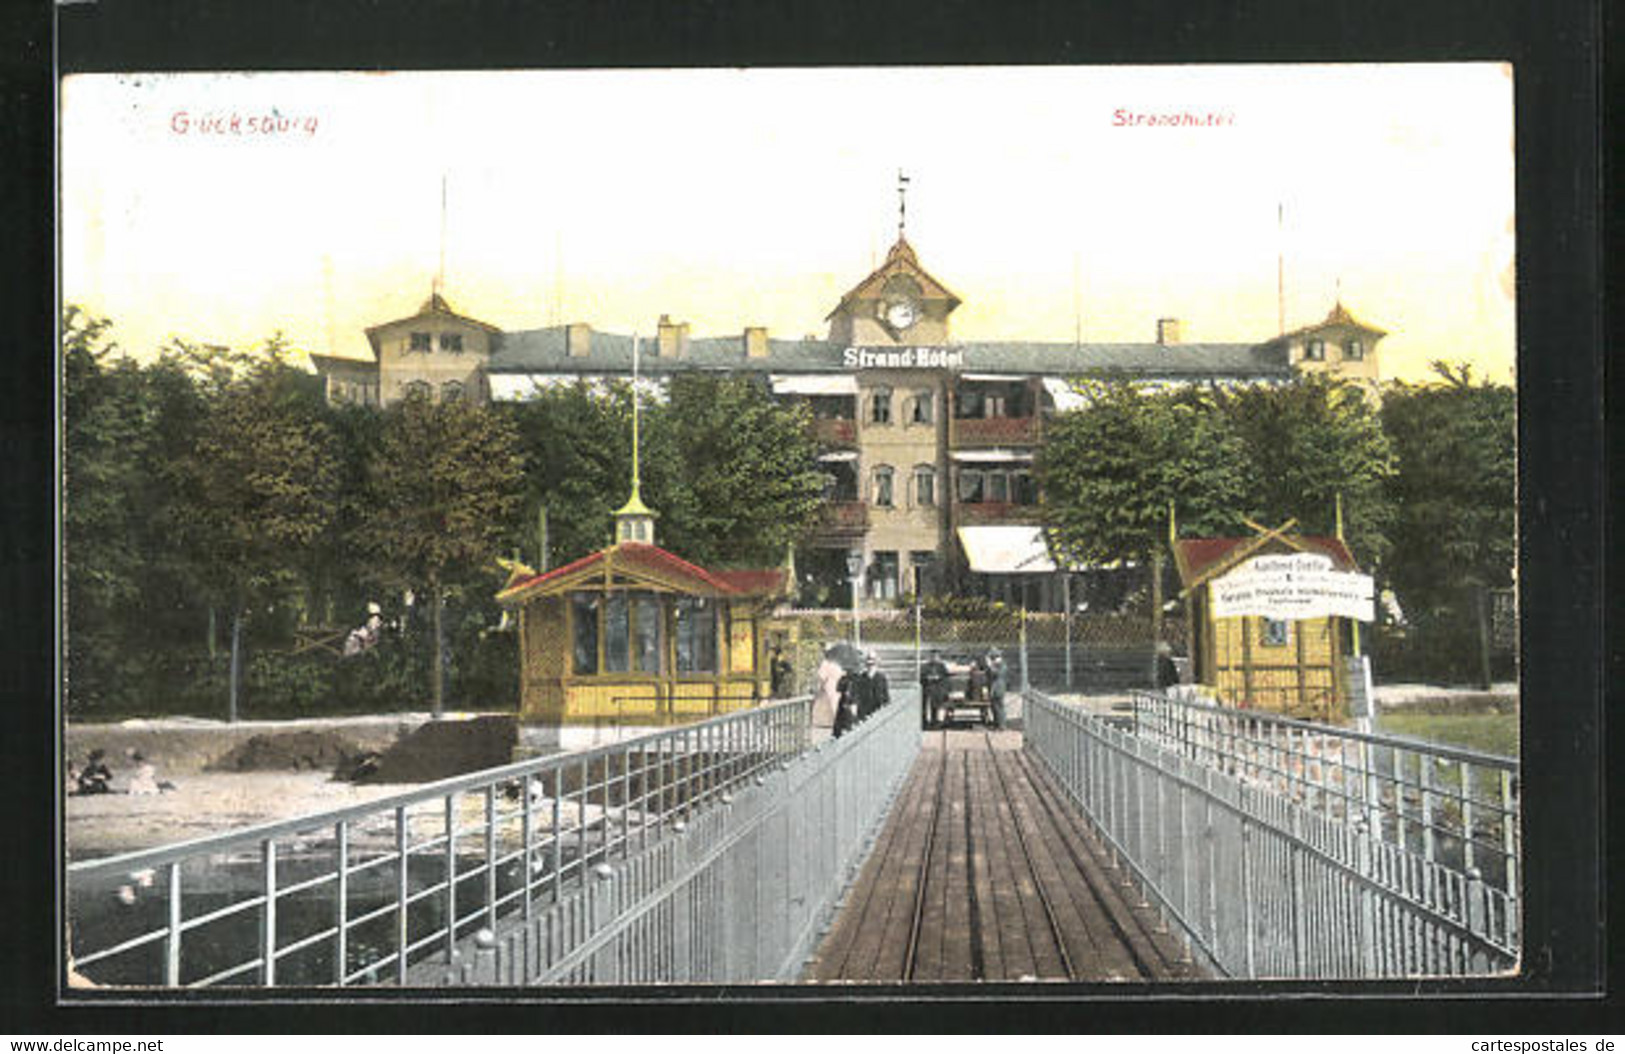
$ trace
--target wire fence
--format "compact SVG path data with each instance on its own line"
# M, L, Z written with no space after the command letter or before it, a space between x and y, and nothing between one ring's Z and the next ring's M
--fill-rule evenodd
M855 622L851 611L826 610L791 612L785 617L798 625L798 642L791 657L797 689L811 691L816 687L816 667L830 645L853 645L855 651L874 651L891 681L917 683L919 666L935 650L950 664L966 664L996 649L1003 654L1013 690L1024 684L1052 691L1115 693L1152 686L1154 650L1148 619L1136 616L1096 615L1068 618L1062 613L1035 613L1014 609L969 615L940 614L914 608L861 613Z

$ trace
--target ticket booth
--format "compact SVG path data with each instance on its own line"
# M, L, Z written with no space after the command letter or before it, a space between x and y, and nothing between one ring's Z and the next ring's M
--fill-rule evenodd
M783 596L786 578L782 570L708 571L652 544L624 541L544 574L516 572L497 599L517 613L521 661L521 723L559 726L587 724L659 726L696 720L758 704L769 695L766 622L773 602Z
M1342 539L1288 534L1293 522L1248 538L1197 538L1173 540L1174 556L1184 591L1187 628L1196 680L1223 704L1270 711L1307 719L1338 722L1347 716L1348 688L1345 681L1352 623L1373 619L1372 578L1361 573Z

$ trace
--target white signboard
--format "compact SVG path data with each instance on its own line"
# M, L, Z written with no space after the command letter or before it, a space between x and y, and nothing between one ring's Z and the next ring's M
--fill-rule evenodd
M1369 622L1374 620L1374 582L1369 575L1334 570L1331 558L1322 554L1301 553L1288 555L1256 557L1209 584L1214 617L1257 616L1282 620L1337 616Z
M843 365L848 368L860 369L879 368L885 369L938 368L959 368L965 365L964 350L935 346L916 346L896 348L879 348L859 346L853 346L843 349Z

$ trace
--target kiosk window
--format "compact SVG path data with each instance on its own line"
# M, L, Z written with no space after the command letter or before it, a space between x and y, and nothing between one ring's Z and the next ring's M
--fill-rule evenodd
M578 593L571 596L571 613L573 629L574 673L578 675L596 674L598 669L598 611L600 599L597 595Z

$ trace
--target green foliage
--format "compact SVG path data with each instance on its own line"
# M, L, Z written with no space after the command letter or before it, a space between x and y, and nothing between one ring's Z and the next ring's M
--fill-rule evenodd
M524 463L523 514L526 518L522 551L530 561L554 567L607 546L612 539L612 512L625 501L629 484L631 440L631 409L629 388L615 385L606 398L583 381L575 385L544 388L522 402L501 407L516 427ZM537 552L534 529L538 510L546 505L550 551L544 561Z
M225 350L189 356L199 368L206 406L192 451L181 461L188 501L184 523L191 548L203 558L207 590L242 608L250 598L285 592L304 552L318 539L334 514L336 475L331 439L320 408L301 387L286 359L286 346L275 337L255 357Z
M367 515L355 526L354 539L371 560L369 575L381 585L411 589L425 589L489 567L512 538L523 465L513 424L502 413L461 401L436 403L419 391L384 411L381 437L366 470Z
M1231 389L1222 395L1222 406L1245 452L1247 467L1245 493L1255 521L1272 528L1295 517L1299 533L1328 536L1335 534L1337 501L1341 495L1345 537L1358 563L1368 568L1381 564L1389 551L1394 512L1386 486L1394 465L1393 452L1376 409L1358 387L1317 377L1305 377L1285 385L1257 385Z
M1195 389L1149 393L1124 382L1087 382L1088 406L1053 418L1037 463L1046 515L1058 549L1077 560L1104 563L1120 559L1145 559L1167 544L1170 506L1175 510L1181 532L1188 535L1232 533L1240 526L1240 517L1249 511L1245 450L1221 402L1210 393Z
M700 565L772 566L783 559L787 547L799 540L822 503L823 477L817 470L816 449L806 408L779 405L764 386L750 379L695 374L673 377L667 402L650 414L652 455L646 463L647 497L661 513L660 536L663 545Z
M1388 577L1409 616L1465 607L1472 601L1467 586L1504 586L1511 583L1516 551L1515 392L1508 386L1473 381L1469 368L1434 363L1438 379L1426 384L1394 384L1385 394L1381 419L1396 452L1397 471L1388 482L1388 492L1398 511L1393 530L1395 549L1388 563Z
M643 499L657 512L656 538L662 546L703 565L772 565L782 559L786 546L798 540L820 506L823 482L816 468L816 447L803 409L778 405L761 385L748 379L686 373L672 378L666 401L646 400L641 412L640 450ZM514 419L525 455L525 553L534 554L534 516L544 503L548 511L551 567L605 547L613 538L613 513L626 501L631 484L631 386L616 383L605 392L583 383L546 389L505 410Z

